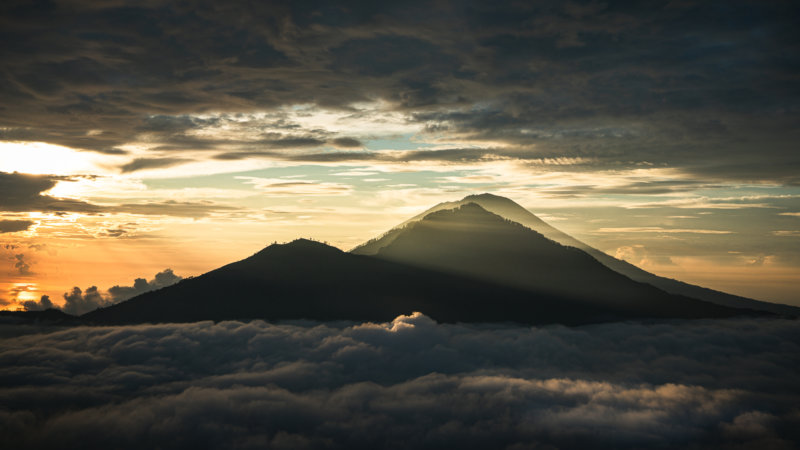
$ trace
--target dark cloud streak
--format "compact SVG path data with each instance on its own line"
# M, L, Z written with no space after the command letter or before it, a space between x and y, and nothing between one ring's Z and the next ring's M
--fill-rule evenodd
M239 208L207 201L182 201L168 200L157 202L135 203L127 203L112 205L99 205L79 200L53 197L42 193L54 188L59 181L73 181L78 178L50 175L36 175L0 172L0 189L4 194L0 199L0 211L76 212L90 214L105 214L122 213L148 215L161 215L181 217L201 217L220 212L230 212ZM183 161L167 160L139 161L136 170L142 170L148 167L163 167L163 165L179 164Z
M35 222L28 220L0 220L0 233L11 233L28 230Z
M138 158L120 167L122 173L128 173L147 169L171 167L191 162L191 160L180 158Z
M17 173L10 173L0 172L0 191L4 193L0 198L0 210L7 211L63 211L93 213L99 212L100 208L94 205L78 200L58 198L41 194L51 189L60 181L68 181L73 178L50 175L33 175Z

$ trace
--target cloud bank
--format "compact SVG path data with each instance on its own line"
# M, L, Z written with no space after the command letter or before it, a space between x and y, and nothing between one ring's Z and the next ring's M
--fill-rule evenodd
M26 311L40 311L50 308L57 308L69 314L76 315L81 315L99 308L104 307L127 300L143 293L172 285L183 279L168 268L156 274L152 280L148 281L144 278L135 278L133 286L124 286L116 285L108 289L108 295L103 294L96 286L89 286L85 291L76 286L69 292L65 292L63 296L65 303L61 306L54 305L48 295L43 295L39 301L30 300L20 303Z
M108 447L245 448L577 448L790 448L800 437L800 389L795 372L800 363L800 327L796 321L748 319L657 323L620 323L571 328L557 326L540 328L440 325L416 313L385 324L270 324L259 321L78 328L54 331L23 327L14 329L18 336L0 341L0 436L13 447L44 448Z
M145 278L135 278L133 286L124 286L116 285L108 289L113 303L117 303L126 300L143 293L172 285L183 279L183 277L176 275L169 267L155 275L153 279L148 282Z
M49 295L42 295L39 301L31 300L22 302L22 305L25 311L43 311L52 308L58 308L51 302Z
M0 220L0 233L12 233L26 230L32 226L35 222L28 220Z

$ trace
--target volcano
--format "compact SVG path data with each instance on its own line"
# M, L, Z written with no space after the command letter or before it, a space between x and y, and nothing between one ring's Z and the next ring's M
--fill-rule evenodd
M615 271L583 249L557 242L560 233L511 201L500 197L473 196L456 203L442 204L349 252L304 238L285 244L274 244L245 259L156 291L148 292L121 303L85 314L82 318L92 323L148 323L260 319L269 320L365 321L386 322L399 315L419 311L440 322L496 322L577 324L643 318L694 318L723 317L755 313L752 309L734 308L668 292ZM481 206L481 201L491 201L500 215ZM519 222L533 222L548 235Z
M728 307L750 309L786 315L797 316L800 312L800 308L792 306L761 301L730 294L656 275L627 262L609 255L555 228L509 198L499 196L488 193L466 196L459 201L441 203L410 219L379 237L371 240L351 250L355 254L374 255L394 240L403 228L424 218L437 211L453 209L471 203L479 206L487 211L527 227L560 244L580 249L608 268L635 281L648 284L669 293L701 300Z

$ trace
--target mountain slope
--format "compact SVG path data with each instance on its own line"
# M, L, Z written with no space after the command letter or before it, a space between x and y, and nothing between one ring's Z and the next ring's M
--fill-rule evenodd
M451 210L437 211L398 230L387 245L379 249L376 257L392 261L449 273L473 277L522 289L570 297L589 305L623 315L646 317L704 317L724 313L727 309L709 303L669 294L644 283L638 283L606 267L586 253L576 248L561 245L528 228L489 212L474 203L469 203Z
M263 319L272 320L310 319L317 320L389 321L402 314L420 311L440 322L503 322L576 324L623 318L630 315L615 315L607 310L581 304L564 296L544 294L451 274L445 274L370 257L350 254L320 243L301 239L288 244L275 244L246 259L162 289L146 293L124 302L86 314L81 319L94 323L187 322L201 320Z
M459 201L441 203L414 217L398 227L393 229L376 239L371 240L351 250L355 254L374 255L395 240L402 226L418 221L433 212L455 208L470 203L475 203L488 211L537 231L547 238L562 244L583 250L605 266L636 281L649 284L670 293L698 299L729 307L761 310L779 314L796 315L800 314L800 308L755 300L693 285L669 278L657 276L627 262L613 257L582 242L553 227L510 199L486 193L488 194L470 195Z

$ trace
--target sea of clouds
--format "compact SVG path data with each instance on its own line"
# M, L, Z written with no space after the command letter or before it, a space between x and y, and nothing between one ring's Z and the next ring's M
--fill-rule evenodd
M417 313L383 324L230 322L101 327L50 328L1 324L0 328L0 440L5 448L513 448L792 448L800 439L800 322L781 319L744 319L618 323L576 327L471 326L438 324Z

